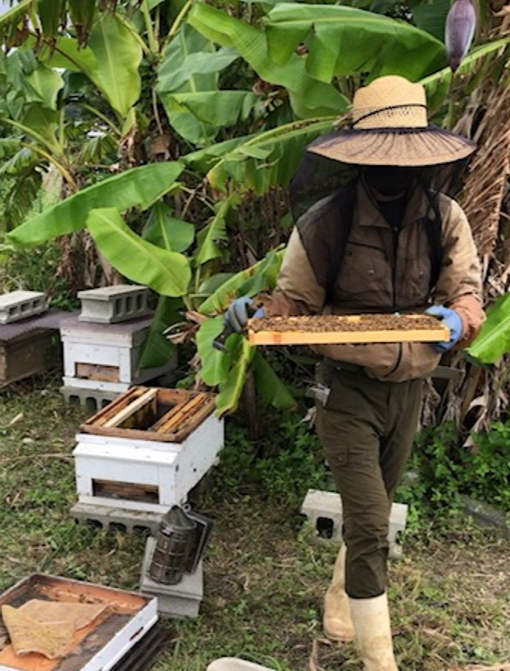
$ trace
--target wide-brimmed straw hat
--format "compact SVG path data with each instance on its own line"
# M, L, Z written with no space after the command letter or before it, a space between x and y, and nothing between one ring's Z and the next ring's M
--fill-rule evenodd
M428 124L425 88L420 84L411 82L400 76L390 75L378 78L355 93L350 116L350 126L318 139L308 146L308 151L342 162L358 165L427 166L451 163L468 157L476 148L476 144L467 138L452 132Z

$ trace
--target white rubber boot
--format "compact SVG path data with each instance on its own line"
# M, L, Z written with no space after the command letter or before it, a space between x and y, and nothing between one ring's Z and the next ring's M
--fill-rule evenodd
M209 664L206 671L272 671L268 668L249 661L237 658L225 657L216 660Z
M335 563L333 577L324 599L324 608L323 627L324 633L329 640L346 642L354 640L354 630L350 612L349 599L345 591L345 569L346 547L343 543L339 552Z
M352 620L354 627L356 640L362 656L365 671L399 671L394 656L389 614L387 597L386 592L377 597L365 599L350 599L350 605Z

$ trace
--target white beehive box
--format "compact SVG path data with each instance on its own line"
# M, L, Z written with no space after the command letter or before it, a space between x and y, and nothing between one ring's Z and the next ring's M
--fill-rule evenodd
M164 514L171 506L185 501L189 492L215 463L224 441L223 420L214 416L215 400L212 394L187 392L183 390L133 387L86 422L77 436L77 445L73 451L79 503L92 506L103 506L134 511Z
M141 347L149 331L153 318L149 316L130 322L114 324L85 323L74 317L63 321L60 330L63 348L64 368L63 385L74 389L95 390L119 394L125 391L133 384L139 384L170 371L175 367L175 360L170 360L166 365L156 368L138 370L138 364Z

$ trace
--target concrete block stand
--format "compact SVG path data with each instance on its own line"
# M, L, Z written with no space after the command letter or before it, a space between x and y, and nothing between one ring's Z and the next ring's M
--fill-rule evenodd
M74 403L82 405L91 415L107 405L118 396L120 395L120 392L101 389L85 388L70 386L61 386L60 391L68 403Z
M157 597L157 606L158 612L162 617L179 618L196 617L199 613L200 604L203 597L203 568L201 561L195 573L191 574L185 574L182 580L177 585L168 585L156 582L149 577L148 571L156 543L156 539L150 536L147 540L140 581L140 592L146 596Z
M6 324L37 315L43 312L47 309L44 298L44 293L38 292L19 290L0 295L0 324Z
M148 305L149 290L145 287L137 285L116 285L112 286L78 292L78 297L81 301L81 313L79 317L79 321L103 323L115 323L137 318L145 315L150 312Z
M303 502L301 511L308 519L318 534L321 528L329 531L327 540L341 542L342 538L342 502L338 493L318 490L309 490ZM389 557L396 560L402 556L402 548L399 542L399 534L405 530L408 506L400 503L393 503L390 515L389 541L390 545Z
M140 511L128 510L111 506L104 506L91 503L86 504L78 502L71 508L70 513L73 518L78 522L88 524L91 526L101 527L107 531L135 532L150 533L155 534L159 526L161 519L161 515L157 513L149 511Z

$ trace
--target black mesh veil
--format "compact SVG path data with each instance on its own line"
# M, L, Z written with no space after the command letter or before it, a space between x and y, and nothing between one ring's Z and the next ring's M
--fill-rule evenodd
M365 166L348 164L306 151L290 187L290 202L292 214L318 283L326 289L327 298L331 300L330 292L339 269L351 228L356 204L357 184L360 179L364 179ZM413 189L422 189L431 205L431 214L427 220L425 228L431 250L431 289L439 276L442 260L441 221L438 199L440 193L453 197L460 191L469 158L464 158L453 162L420 168L412 167L414 178Z
M345 163L314 153L306 151L291 183L289 191L292 216L295 222L317 202L340 191L348 185L360 178L363 172L363 166ZM433 198L442 193L453 198L458 194L462 187L467 167L471 157L467 157L453 162L419 168L419 183Z

